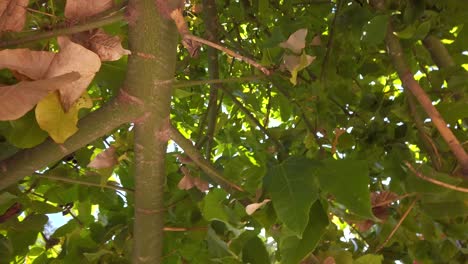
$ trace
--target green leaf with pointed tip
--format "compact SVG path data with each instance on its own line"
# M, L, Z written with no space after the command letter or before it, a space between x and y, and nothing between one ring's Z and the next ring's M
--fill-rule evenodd
M227 199L227 194L224 190L220 189L211 189L205 197L202 203L201 210L204 217L207 221L216 220L222 221L228 224L229 220L229 216L226 211L223 202Z
M254 237L247 241L242 251L242 257L243 263L260 264L266 264L270 263L269 256L264 243L258 236L254 236Z
M312 207L310 211L308 224L303 234L303 238L301 240L295 236L291 236L284 238L281 242L280 247L282 259L281 262L283 264L293 264L298 263L306 256L315 249L315 248L326 229L329 223L327 215L320 203L321 202L316 201Z
M319 164L305 158L294 157L286 160L282 163L271 168L268 173L271 181L269 185L273 205L278 217L296 236L301 237L303 232L307 225L309 217L309 212L312 205L318 197L318 190L314 175Z
M333 195L336 201L344 205L352 212L358 215L368 218L374 218L371 208L369 185L369 176L367 161L353 160L350 159L338 160L331 159L324 161L324 166L320 168L319 174L320 185L323 190Z

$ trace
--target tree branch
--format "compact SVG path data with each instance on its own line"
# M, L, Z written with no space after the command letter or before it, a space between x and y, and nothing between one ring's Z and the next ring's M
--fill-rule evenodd
M128 100L128 95L121 93L118 97L108 103L96 111L89 114L78 123L79 130L63 144L58 144L51 140L50 138L41 144L33 148L23 150L10 157L5 160L0 161L0 190L4 189L24 178L25 176L33 174L37 170L39 170L75 151L89 143L109 133L116 128L123 124L131 121L137 117L141 113L139 107L135 104Z
M446 183L426 176L416 170L408 161L404 161L405 164L408 168L410 170L418 177L424 180L432 183L445 188L457 191L462 192L468 193L468 188L465 188L451 185Z
M41 31L39 32L33 31L32 34L22 37L17 38L10 40L5 40L0 42L0 49L8 48L11 47L36 41L56 37L62 35L69 35L93 29L108 25L116 22L124 20L124 14L123 10L118 12L115 12L111 15L105 15L107 16L97 18L93 20L83 22L79 24L72 26L65 26L61 27L48 31Z
M185 138L176 128L171 125L169 129L169 133L172 140L183 149L185 154L199 167L215 182L223 188L230 193L234 193L238 191L243 192L245 191L242 188L235 184L229 181L215 168L206 160L202 156L198 151L193 145L191 141Z
M447 126L447 124L438 111L432 104L432 102L429 97L414 78L403 56L403 51L400 43L397 37L393 33L393 26L389 23L385 39L387 46L389 55L396 70L405 88L411 91L422 106L425 111L429 116L443 138L446 142L462 168L464 174L468 177L468 156L463 147L453 133Z
M211 158L211 152L213 141L213 139L217 121L218 109L218 91L221 85L217 84L211 84L209 100L207 111L207 125L206 136L207 138L205 152L205 156L209 161ZM206 30L205 35L207 40L212 41L217 41L218 33L218 23L216 6L216 2L213 0L203 0L202 4L204 8L204 19ZM207 50L208 54L208 70L210 79L219 79L219 69L218 54L217 50L209 46Z
M430 34L426 36L427 37L423 40L423 44L429 52L430 53L433 60L439 68L446 68L450 67L455 66L455 62L453 60L451 56L443 44L438 38Z
M178 36L176 27L172 20L164 18L154 1L155 0L130 0L127 8L133 21L129 23L129 47L136 56L131 56L128 62L126 81L126 89L143 106L143 115L135 122L135 141L134 145L135 159L135 190L134 195L135 219L133 233L133 256L132 263L162 263L163 242L164 232L164 189L166 182L165 160L167 148L170 106L177 53L177 44ZM180 0L173 0L164 2L169 5ZM138 56L138 54L145 54L145 56Z

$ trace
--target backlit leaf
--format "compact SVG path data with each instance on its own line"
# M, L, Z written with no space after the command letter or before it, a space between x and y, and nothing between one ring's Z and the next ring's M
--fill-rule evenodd
M282 257L281 262L283 264L293 264L298 263L306 256L315 249L323 234L328 226L329 222L327 214L321 206L320 202L316 201L312 207L310 211L308 223L306 228L301 239L295 236L290 236L282 239L280 246L281 254Z
M47 131L53 140L58 143L62 143L77 131L78 113L81 108L88 108L92 106L92 102L87 94L73 105L68 112L64 111L60 103L58 93L51 93L38 104L36 108L36 118L39 125L43 130Z
M286 161L269 169L267 174L271 181L269 188L271 195L273 205L278 217L289 229L293 231L296 236L301 237L306 227L309 220L309 213L312 205L318 197L318 189L314 177L318 166L313 161L303 158L294 158L286 159Z
M319 174L320 184L321 188L333 196L336 200L338 202L344 205L352 212L361 216L369 218L374 218L374 217L371 211L371 206L369 186L369 179L367 162L358 160L353 160L349 159L339 160L331 159L324 161L324 166L320 169Z
M300 54L301 52L305 47L305 39L307 35L307 29L303 28L304 29L300 29L295 32L291 34L287 41L280 43L280 47L291 50L293 53Z

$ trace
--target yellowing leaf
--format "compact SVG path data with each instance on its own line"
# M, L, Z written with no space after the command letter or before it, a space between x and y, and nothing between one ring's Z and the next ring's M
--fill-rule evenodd
M307 35L307 29L300 29L295 32L291 34L287 41L280 43L280 47L285 48L290 50L294 53L299 54L305 47L305 39Z
M76 20L83 20L83 18L91 17L104 11L112 7L114 0L67 0L65 8L65 17Z
M71 41L66 37L58 37L58 42L61 49L59 53L54 58L47 72L46 77L51 77L74 71L80 72L81 78L73 82L68 83L59 89L60 95L60 100L65 111L68 111L78 98L83 94L94 77L95 73L99 70L101 63L98 55L82 46Z
M315 59L316 58L315 56L311 56L304 53L303 52L301 56L291 55L285 55L284 58L284 64L287 70L290 71L291 75L290 82L295 85L297 84L297 75L299 71L305 68L311 64Z
M115 165L117 164L117 160L116 151L115 147L111 146L110 147L98 154L88 165L89 168L100 169L107 168L111 168Z
M30 110L44 97L50 92L61 88L64 84L72 82L80 78L80 74L73 72L59 76L44 80L32 81L31 82L27 81L21 82L15 85L0 87L0 120L14 120L19 118Z
M251 215L260 208L272 200L269 199L266 199L259 203L254 203L247 205L245 209L247 214L250 215Z
M92 106L91 100L86 92L83 96L83 99L80 100L70 108L68 112L65 112L61 106L58 94L55 92L50 94L38 103L35 111L36 115L36 119L41 129L47 131L53 140L58 143L62 143L77 131L78 129L76 125L78 121L78 112L80 108Z
M34 51L27 49L8 49L0 51L0 68L7 68L11 70L14 70L28 77L33 80L43 79L56 53L43 51Z
M24 26L26 18L26 8L29 4L29 0L2 0L0 3L0 32L5 31L12 31L16 32L22 30Z

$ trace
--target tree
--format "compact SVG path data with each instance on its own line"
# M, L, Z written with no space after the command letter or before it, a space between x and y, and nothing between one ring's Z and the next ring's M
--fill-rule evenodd
M395 263L462 263L468 251L467 195L468 157L466 153L467 131L467 15L463 1L397 0L223 1L136 0L124 1L101 0L78 1L6 0L0 4L0 197L0 263ZM67 222L54 227L59 212Z

